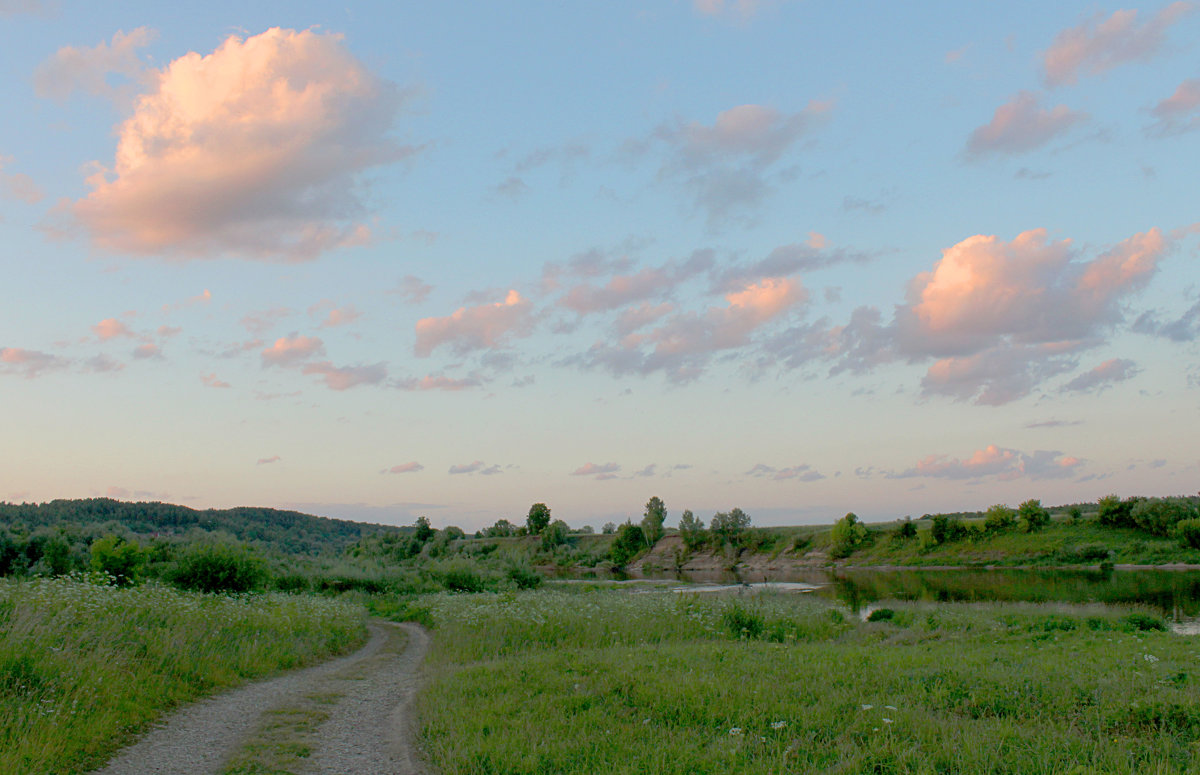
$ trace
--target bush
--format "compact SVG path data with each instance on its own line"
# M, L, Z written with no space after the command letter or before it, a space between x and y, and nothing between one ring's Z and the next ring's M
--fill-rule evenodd
M1051 516L1038 499L1031 499L1020 504L1018 512L1023 530L1028 533L1037 532L1049 524Z
M627 522L617 530L616 537L610 546L609 557L617 567L622 567L627 563L640 551L646 546L643 532L640 526Z
M739 605L734 605L725 611L722 616L722 622L726 630L735 637L742 639L757 639L761 637L765 629L765 622L762 616L749 611Z
M1175 525L1183 521L1194 519L1198 516L1195 506L1186 498L1154 498L1140 500L1131 507L1129 519L1139 528L1154 535L1165 536L1170 535Z
M831 533L832 546L829 555L835 559L840 559L848 556L866 541L868 532L865 526L860 523L857 516L852 512L848 513L833 526Z
M447 566L441 571L439 581L448 591L455 592L476 593L485 591L487 584L483 576L479 574L474 566L469 563L458 562Z
M535 589L541 585L543 578L539 573L527 565L513 564L506 569L506 578L512 582L518 589Z
M895 611L888 608L879 608L871 611L866 620L868 622L873 622L892 621L895 616Z
M1097 519L1100 524L1109 527L1132 527L1131 511L1135 503L1135 499L1122 501L1116 494L1103 497L1098 501L1099 509Z
M90 569L110 575L118 586L127 586L138 581L145 563L145 557L139 545L133 541L128 541L113 534L94 541L90 549L91 558Z
M267 575L262 563L243 546L216 543L191 546L180 558L175 568L165 575L168 581L184 589L206 593L225 592L241 593L250 591L261 586Z
M905 540L917 537L917 527L909 517L898 527L894 535L899 540Z
M1126 628L1137 631L1164 631L1168 628L1161 618L1145 614L1137 613L1133 613L1122 618L1122 621Z
M541 532L541 548L544 550L551 550L566 543L570 530L568 525L563 520L555 520L544 528Z
M1186 547L1200 549L1200 519L1188 519L1177 522L1174 529L1174 536Z
M1010 529L1016 525L1016 513L1005 504L997 504L990 507L987 511L985 516L984 527L987 532L992 533L998 533Z

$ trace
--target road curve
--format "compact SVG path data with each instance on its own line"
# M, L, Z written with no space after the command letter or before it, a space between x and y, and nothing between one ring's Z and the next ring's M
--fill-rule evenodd
M423 775L426 771L413 745L410 705L418 684L419 666L429 646L429 635L416 624L369 623L369 642L357 652L308 668L245 686L189 705L172 715L137 742L123 750L94 775L218 775L268 711L296 703L306 696L320 693L338 696L326 720L316 731L312 756L297 764L301 772L319 774Z

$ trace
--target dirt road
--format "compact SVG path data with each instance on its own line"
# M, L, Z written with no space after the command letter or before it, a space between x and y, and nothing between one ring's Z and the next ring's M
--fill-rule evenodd
M278 771L320 774L422 775L426 772L414 750L410 706L417 684L419 667L428 647L428 635L418 625L371 623L368 643L359 651L310 668L246 686L184 707L133 745L123 750L97 775L144 775L150 773L198 775L236 772L249 762L272 765Z

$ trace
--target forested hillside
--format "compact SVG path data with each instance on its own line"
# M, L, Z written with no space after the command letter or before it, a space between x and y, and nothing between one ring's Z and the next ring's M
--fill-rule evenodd
M137 535L166 537L183 535L197 529L212 533L223 533L244 542L253 543L288 554L316 555L325 552L340 554L348 546L370 535L407 532L412 529L326 518L293 511L251 507L197 510L179 505L157 502L128 502L105 498L61 500L39 504L16 504L0 502L0 525L34 531L40 528L73 526L92 533L89 529L114 522Z

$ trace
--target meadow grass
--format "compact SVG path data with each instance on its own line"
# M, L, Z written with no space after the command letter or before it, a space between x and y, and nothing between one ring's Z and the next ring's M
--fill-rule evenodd
M164 712L186 701L271 673L308 664L355 647L365 639L365 612L361 607L326 598L275 594L234 596L187 593L156 585L120 589L79 579L62 578L18 581L0 579L0 773L79 773L98 765Z
M1200 646L1196 640L1153 629L1162 619L1144 609L1054 604L890 604L891 618L868 623L835 604L805 596L763 595L750 599L622 590L558 589L513 595L432 596L424 600L436 625L430 661L431 683L418 699L423 743L432 763L442 773L941 773L1195 772L1199 770L1200 708L1197 686Z

